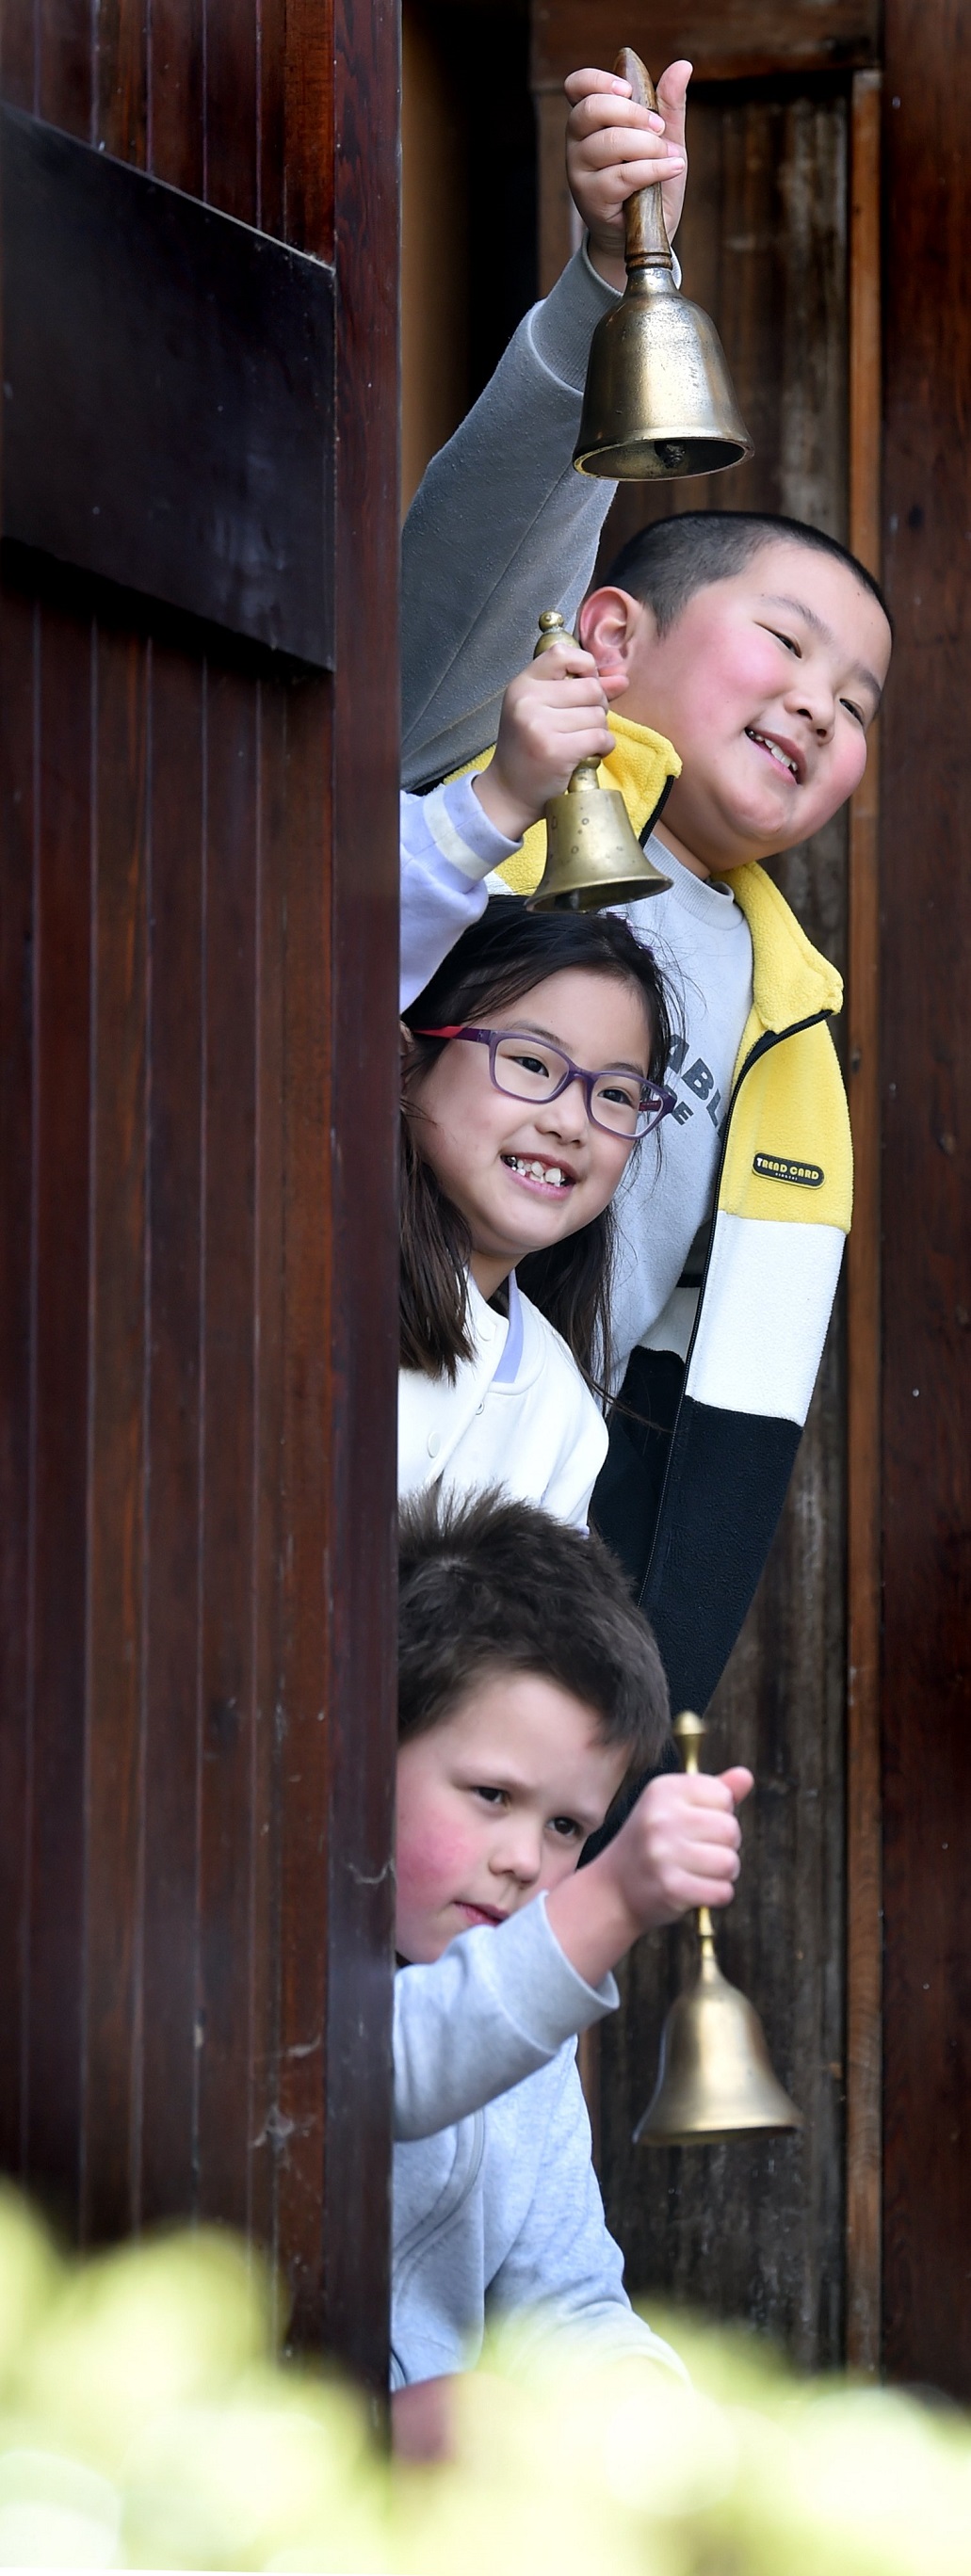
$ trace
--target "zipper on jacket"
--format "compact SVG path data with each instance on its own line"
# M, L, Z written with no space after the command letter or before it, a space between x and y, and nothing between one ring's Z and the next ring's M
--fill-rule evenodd
M825 1022L833 1015L830 1009L824 1009L780 1031L765 1031L751 1049L739 1071L727 1106L714 1188L713 1215L694 1321L685 1358L682 1386L671 1432L667 1464L662 1485L649 1559L637 1598L638 1607L643 1608L662 1524L678 1429L692 1357L700 1324L714 1244L719 1197L732 1117L744 1080L754 1065L778 1045L814 1026Z

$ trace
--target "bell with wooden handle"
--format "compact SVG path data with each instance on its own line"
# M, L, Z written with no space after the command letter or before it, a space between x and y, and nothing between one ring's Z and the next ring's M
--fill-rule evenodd
M738 2133L802 2128L802 2117L774 2074L760 2020L749 2000L723 1977L717 1964L710 1913L703 1907L696 1914L701 1953L691 1981L669 2009L662 2036L658 2078L652 2098L634 2133L634 2143L669 2145L714 2141ZM705 1733L704 1720L686 1711L675 1722L673 1731L684 1752L686 1771L698 1771L698 1750Z
M669 888L673 881L657 868L635 835L620 791L600 786L597 761L591 757L576 765L565 791L549 800L544 810L547 832L547 854L543 877L529 901L529 909L557 908L586 911L645 898ZM570 645L577 640L567 632L561 612L549 609L539 615L540 637L534 649L534 659L562 638Z
M658 184L632 194L625 206L626 289L619 305L598 324L591 344L581 422L573 463L584 474L614 479L660 479L711 473L740 462L754 451L742 419L719 338L711 319L676 287ZM639 57L626 46L617 57L615 73L629 81L634 101L656 112L656 90Z

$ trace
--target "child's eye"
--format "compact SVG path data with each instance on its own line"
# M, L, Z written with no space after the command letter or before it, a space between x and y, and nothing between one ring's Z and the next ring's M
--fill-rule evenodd
M473 1795L491 1807L502 1806L506 1801L506 1792L498 1787L482 1784L476 1784L473 1789Z
M505 1060L515 1065L533 1077L547 1082L551 1077L551 1069L549 1063L543 1058L518 1049L515 1054L507 1050Z
M866 725L866 717L864 711L852 702L843 699L841 703L844 708L857 722L864 730Z
M802 658L802 647L795 638L778 630L769 630L784 647L797 658Z
M557 1816L550 1819L550 1829L558 1838L566 1840L582 1840L586 1838L584 1831L575 1820L567 1816Z

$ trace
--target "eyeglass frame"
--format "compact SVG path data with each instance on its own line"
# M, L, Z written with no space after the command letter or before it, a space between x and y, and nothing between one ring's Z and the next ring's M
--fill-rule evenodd
M667 1086L640 1076L642 1100L645 1093L661 1105L648 1125L625 1138L622 1131L597 1118L592 1107L593 1088L613 1071L620 1073L630 1069L622 1067L605 1067L593 1073L575 1063L556 1041L537 1038L535 1031L512 1028L494 1030L470 1024L457 1024L435 1028L414 1028L411 1034L451 1041L460 1039L489 1045L489 1079L500 1094L529 1104L531 1096L508 1091L496 1078L495 1065L498 1044L509 1038L529 1038L541 1046L547 1046L561 1057L567 1069L562 1079L543 1099L543 1107L558 1098L577 1080L583 1085L588 1119L601 1131L630 1144L643 1142L677 1106L677 1094Z

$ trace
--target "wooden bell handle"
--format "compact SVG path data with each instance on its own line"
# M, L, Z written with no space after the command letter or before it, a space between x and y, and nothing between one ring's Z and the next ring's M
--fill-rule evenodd
M664 265L673 271L673 260L664 220L660 185L653 185L636 192L627 200L625 208L625 257L627 269ZM614 64L615 75L629 82L634 100L650 112L657 113L657 97L653 82L642 61L630 47L622 47Z

